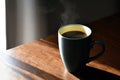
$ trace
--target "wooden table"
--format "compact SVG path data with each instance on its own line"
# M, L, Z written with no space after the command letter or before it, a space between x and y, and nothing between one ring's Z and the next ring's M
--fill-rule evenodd
M91 27L93 31L93 38L96 39L100 39L104 41L106 46L106 50L104 55L96 60L93 61L87 64L85 71L79 73L73 74L69 73L64 67L61 60L57 43L57 36L56 34L42 39L40 40L25 44L22 45L8 50L0 55L0 80L80 80L120 80L120 36L119 38L120 32L120 14L118 14L116 15L110 16L106 18L96 21L86 25ZM94 46L93 50L91 51L92 55L91 56L95 54L99 49L99 47Z

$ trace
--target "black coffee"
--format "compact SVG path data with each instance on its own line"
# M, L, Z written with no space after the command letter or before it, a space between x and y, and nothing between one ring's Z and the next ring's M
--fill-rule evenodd
M65 37L72 38L85 38L87 36L86 33L79 31L71 31L61 34Z

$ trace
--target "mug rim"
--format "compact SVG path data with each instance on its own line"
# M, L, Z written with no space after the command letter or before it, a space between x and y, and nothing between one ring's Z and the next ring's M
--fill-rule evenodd
M58 36L60 36L66 39L73 40L80 40L84 39L88 37L92 34L92 32L91 28L82 24L68 24L66 25L65 25L59 28L58 31ZM90 31L88 35L86 32L87 36L83 38L71 38L63 36L60 32L61 29L65 27L71 27L69 26L74 26L83 27L89 30Z

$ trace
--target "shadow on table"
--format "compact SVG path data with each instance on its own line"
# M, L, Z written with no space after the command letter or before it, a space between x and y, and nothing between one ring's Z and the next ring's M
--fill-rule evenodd
M79 80L120 80L120 76L115 75L101 70L90 67L86 66L83 70L73 74L74 75L79 78L81 79Z

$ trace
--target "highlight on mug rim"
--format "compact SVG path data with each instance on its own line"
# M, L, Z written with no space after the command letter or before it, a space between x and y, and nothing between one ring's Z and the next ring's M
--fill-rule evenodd
M70 31L79 31L84 32L87 36L83 38L82 39L83 39L91 35L92 31L90 28L84 25L80 24L67 24L69 25L65 25L59 28L58 33L58 35L64 37L62 38L75 39L80 39L82 38L69 38L62 35L63 34Z

